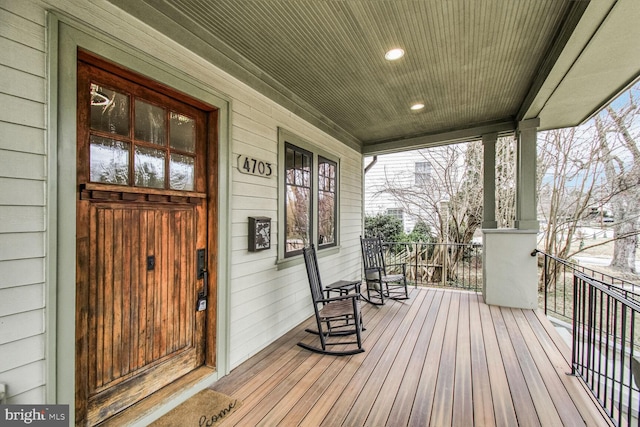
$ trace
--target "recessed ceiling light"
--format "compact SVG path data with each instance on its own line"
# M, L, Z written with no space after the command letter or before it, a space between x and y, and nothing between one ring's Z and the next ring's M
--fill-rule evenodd
M385 53L385 59L391 61L399 59L404 56L404 50L400 48L395 48L390 50Z
M425 104L421 103L416 103L412 105L411 105L410 109L413 111L418 111L423 109L424 107L425 109Z

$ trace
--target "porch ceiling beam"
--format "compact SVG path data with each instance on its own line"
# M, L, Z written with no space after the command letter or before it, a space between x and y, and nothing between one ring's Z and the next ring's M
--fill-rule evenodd
M501 135L514 133L517 127L517 122L510 120L487 123L473 127L457 129L441 133L420 135L407 138L401 138L375 142L365 143L363 150L363 155L376 155L416 149L432 147L454 143L480 139L485 135L494 133Z

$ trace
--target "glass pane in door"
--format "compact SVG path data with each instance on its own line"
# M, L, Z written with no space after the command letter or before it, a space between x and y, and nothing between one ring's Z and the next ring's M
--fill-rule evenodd
M170 188L176 190L193 191L194 187L194 157L173 153L170 155Z
M124 185L128 185L129 177L129 143L92 135L90 138L90 148L89 152L90 160L90 181L95 182Z
M135 186L141 187L160 188L165 188L165 159L166 154L164 151L146 147L135 146L135 159L134 163L135 169Z
M165 110L162 108L137 99L135 101L135 125L134 134L135 138L144 141L159 145L164 145L166 139L165 134L166 130L165 123Z
M90 128L96 130L124 136L128 136L130 127L129 116L129 95L117 92L92 83L90 86L91 105L90 112Z
M191 118L175 112L170 112L170 124L169 128L170 140L170 148L191 153L195 153L195 140L196 136L195 131L195 120Z

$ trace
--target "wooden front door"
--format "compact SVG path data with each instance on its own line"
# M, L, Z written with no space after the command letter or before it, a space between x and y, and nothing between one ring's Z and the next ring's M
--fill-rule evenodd
M215 291L210 268L212 256L208 243L216 225L209 221L211 191L207 177L208 154L207 147L213 143L208 121L213 116L151 82L146 86L143 79L85 62L81 54L78 69L77 231L76 372L76 419L78 425L94 425L123 410L205 363L206 346L214 344L207 339L207 319L215 318Z

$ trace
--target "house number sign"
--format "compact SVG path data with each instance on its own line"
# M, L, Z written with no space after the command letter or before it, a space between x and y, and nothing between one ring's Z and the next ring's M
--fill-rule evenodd
M273 167L272 163L257 159L249 156L243 155L238 155L238 170L241 172L246 174L260 176L270 178L273 174Z

